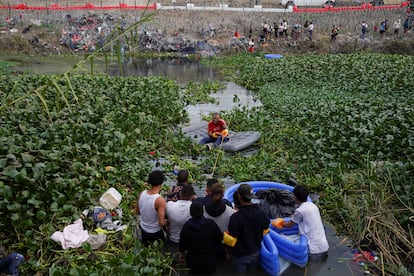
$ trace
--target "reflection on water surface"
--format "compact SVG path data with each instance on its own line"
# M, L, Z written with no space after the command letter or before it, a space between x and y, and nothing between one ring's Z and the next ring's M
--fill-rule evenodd
M122 68L124 76L128 77L133 76L141 76L145 77L150 76L164 76L182 83L185 83L190 81L197 82L201 82L207 80L221 80L218 74L216 74L212 68L203 65L199 62L183 57L154 57L156 58L138 59L129 59L128 61L124 62ZM120 76L119 65L114 65L110 67L108 74L116 76Z

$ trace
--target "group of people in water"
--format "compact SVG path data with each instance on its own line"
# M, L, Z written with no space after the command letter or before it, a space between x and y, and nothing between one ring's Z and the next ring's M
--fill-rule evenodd
M208 179L204 197L197 197L192 185L188 183L188 170L180 170L177 175L177 183L169 188L166 197L161 196L161 190L164 180L164 173L159 170L154 170L149 175L147 181L149 187L139 194L136 206L136 212L139 217L139 227L143 245L148 246L157 240L163 241L165 250L174 254L176 261L189 269L191 273L214 273L220 261L227 261L231 263L232 270L238 273L254 270L258 264L262 238L270 231L270 224L278 228L290 227L297 223L300 232L308 238L310 261L314 255L319 261L322 256L326 258L329 247L318 208L314 203L307 201L308 195L307 187L298 184L294 189L293 193L297 207L290 219L278 218L271 218L265 210L251 200L255 197L252 187L248 184L241 184L233 195L233 203L224 198L224 186L216 179Z
M252 201L255 196L252 187L248 184L241 184L233 194L232 202L224 198L224 187L218 180L213 178L207 180L204 197L197 197L193 187L189 182L189 172L185 170L179 170L176 177L177 183L170 187L165 197L161 196L161 191L165 177L161 170L154 170L149 175L147 180L148 188L139 194L136 206L136 214L140 217L139 222L140 235L143 245L148 246L158 240L163 241L166 251L173 253L176 261L189 269L191 273L213 273L221 260L230 262L233 271L239 273L253 270L259 264L259 255L262 239L270 230L270 224L278 228L288 228L297 224L300 233L307 236L310 259L326 259L329 247L318 207L313 203L308 201L308 192L306 186L296 185L293 190L294 199L297 206L290 219L280 218L272 218L262 207ZM208 135L199 144L217 147L228 139L228 126L218 113L214 113L211 120L208 124Z

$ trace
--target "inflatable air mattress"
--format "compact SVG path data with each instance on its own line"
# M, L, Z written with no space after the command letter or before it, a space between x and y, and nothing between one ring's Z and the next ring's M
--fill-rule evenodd
M254 131L236 132L229 130L228 136L230 139L222 144L222 150L230 152L234 152L242 150L250 146L259 140L261 136L260 132ZM201 140L203 138L207 136L207 125L208 123L204 121L184 128L182 130L185 135L191 138L194 142L198 144Z

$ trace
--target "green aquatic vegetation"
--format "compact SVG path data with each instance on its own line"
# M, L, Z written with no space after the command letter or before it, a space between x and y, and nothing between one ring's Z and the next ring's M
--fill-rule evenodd
M217 81L204 81L200 83L196 83L191 81L186 83L184 87L181 92L182 96L182 101L189 105L201 103L215 103L217 100L209 95L212 93L215 93L224 88L224 85Z
M17 65L16 64L15 62L11 62L5 61L7 62L2 61L1 63L0 61L0 74L9 74L13 72L13 66Z
M322 195L319 204L324 215L336 225L337 229L350 235L357 243L370 236L379 246L384 258L385 267L379 268L385 273L397 274L406 269L400 267L401 262L408 267L412 265L413 239L412 224L414 220L413 198L412 161L414 157L414 117L412 83L414 72L410 69L414 61L413 56L366 54L316 56L315 55L287 56L273 61L255 56L243 55L229 58L228 66L224 65L230 76L235 76L238 83L255 91L263 106L250 112L234 111L229 116L232 120L232 127L238 130L241 124L262 132L261 148L257 155L264 159L233 157L222 161L227 165L218 169L230 173L237 180L255 179L286 180L290 172L296 173L298 181L307 185ZM211 60L216 64L227 64L222 60Z
M379 160L412 160L414 156L412 151L413 139L411 124L413 117L411 87L413 73L409 69L413 61L413 57L370 55L346 55L310 56L290 56L275 60L247 58L240 66L240 76L237 80L242 84L257 90L258 96L265 107L259 116L273 121L275 135L280 135L279 129L298 129L295 139L290 139L291 132L286 133L287 144L295 153L298 162L303 163L305 159L312 168L337 166L339 163L354 169L359 160L363 159L369 154Z
M23 274L41 274L62 275L73 274L86 275L163 274L170 274L172 259L161 252L160 245L150 249L143 248L139 243L133 244L134 213L131 208L139 192L144 189L144 180L150 170L150 152L166 152L173 154L187 151L189 141L176 133L175 126L187 119L176 82L163 78L114 78L94 73L95 57L105 49L115 47L117 61L121 65L121 41L127 39L129 48L135 46L125 35L139 24L147 21L152 17L144 12L137 23L128 27L122 32L115 31L107 41L104 47L87 56L63 74L48 76L32 76L24 75L12 77L0 75L1 90L0 115L2 126L0 132L0 207L8 213L0 219L0 225L8 225L8 231L1 233L2 245L9 251L20 251L29 259L21 267ZM96 204L100 195L110 187L114 187L120 191L123 197L121 204L124 214L123 220L132 224L125 231L109 236L104 248L99 251L93 251L84 243L81 249L59 250L59 246L50 240L50 235L77 219L82 210ZM90 220L84 220L86 229L91 230L93 226ZM105 55L106 67L109 58ZM109 172L105 166L113 167ZM85 69L89 62L90 70ZM84 70L84 74L75 74Z
M104 76L90 76L69 75L70 83L60 79L58 86L54 85L55 76L18 76L12 79L3 75L0 80L4 88L1 93L2 103L0 138L0 207L10 215L2 217L1 224L10 226L11 231L1 236L4 245L10 250L21 250L34 257L39 249L40 241L77 218L82 210L96 204L97 200L102 193L111 186L117 188L123 195L122 207L125 211L125 221L132 221L133 213L129 211L132 203L143 188L143 182L151 169L148 152L155 150L174 154L185 151L186 143L178 143L185 139L174 134L175 126L185 119L183 111L184 106L179 97L179 88L173 81L162 78L115 78ZM27 267L38 272L50 268L49 256L42 260L34 259L34 263L40 262L40 267ZM41 98L33 94L27 94L33 87L45 87ZM48 243L42 250L42 254L48 255L59 246ZM104 171L107 165L114 166L114 170L110 172ZM76 262L83 258L82 254L74 258ZM31 229L45 229L41 234ZM72 96L71 90L76 91L76 98ZM47 115L43 109L48 106Z
M103 191L112 186L121 192L125 221L132 222L135 217L131 209L151 167L151 162L158 158L167 160L163 165L165 171L172 171L175 165L189 169L192 183L203 183L202 166L210 166L216 175L230 176L237 182L251 180L267 180L283 182L294 172L298 181L320 193L321 212L336 223L338 231L344 231L357 241L369 234L380 241L389 239L389 243L381 244L387 273L394 274L397 262L408 264L404 254L385 255L391 252L412 252L413 196L412 170L413 150L413 117L411 57L370 55L304 56L287 56L279 60L266 60L258 56L242 55L229 58L229 63L219 60L239 83L254 90L264 107L240 108L222 114L234 131L255 130L262 132L255 154L226 154L217 151L205 152L178 131L178 125L186 121L185 104L194 97L184 94L202 91L207 95L221 88L219 83L187 84L191 89L185 92L173 81L163 78L121 78L98 75L78 75L69 72L59 76L0 76L2 86L0 108L0 207L10 215L0 217L1 225L10 225L10 231L0 234L4 247L26 253L32 258L21 267L27 274L48 273L58 275L83 271L89 274L111 275L144 269L148 272L160 269L167 273L171 263L169 259L135 246L132 242L132 225L120 236L113 236L104 249L92 252L87 248L64 251L48 239L52 233L77 219L83 209L95 204ZM196 164L187 159L204 155ZM113 166L114 170L106 171L104 166ZM143 263L147 257L155 263ZM87 262L88 257L98 262ZM89 220L85 227L92 228Z

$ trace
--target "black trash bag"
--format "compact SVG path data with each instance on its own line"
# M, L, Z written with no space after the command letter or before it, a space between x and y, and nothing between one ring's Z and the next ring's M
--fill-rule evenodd
M296 208L298 207L294 200L294 196L291 191L281 189L271 188L272 189L260 190L256 192L256 196L259 202L259 206L267 213L270 218L287 217L293 214Z

